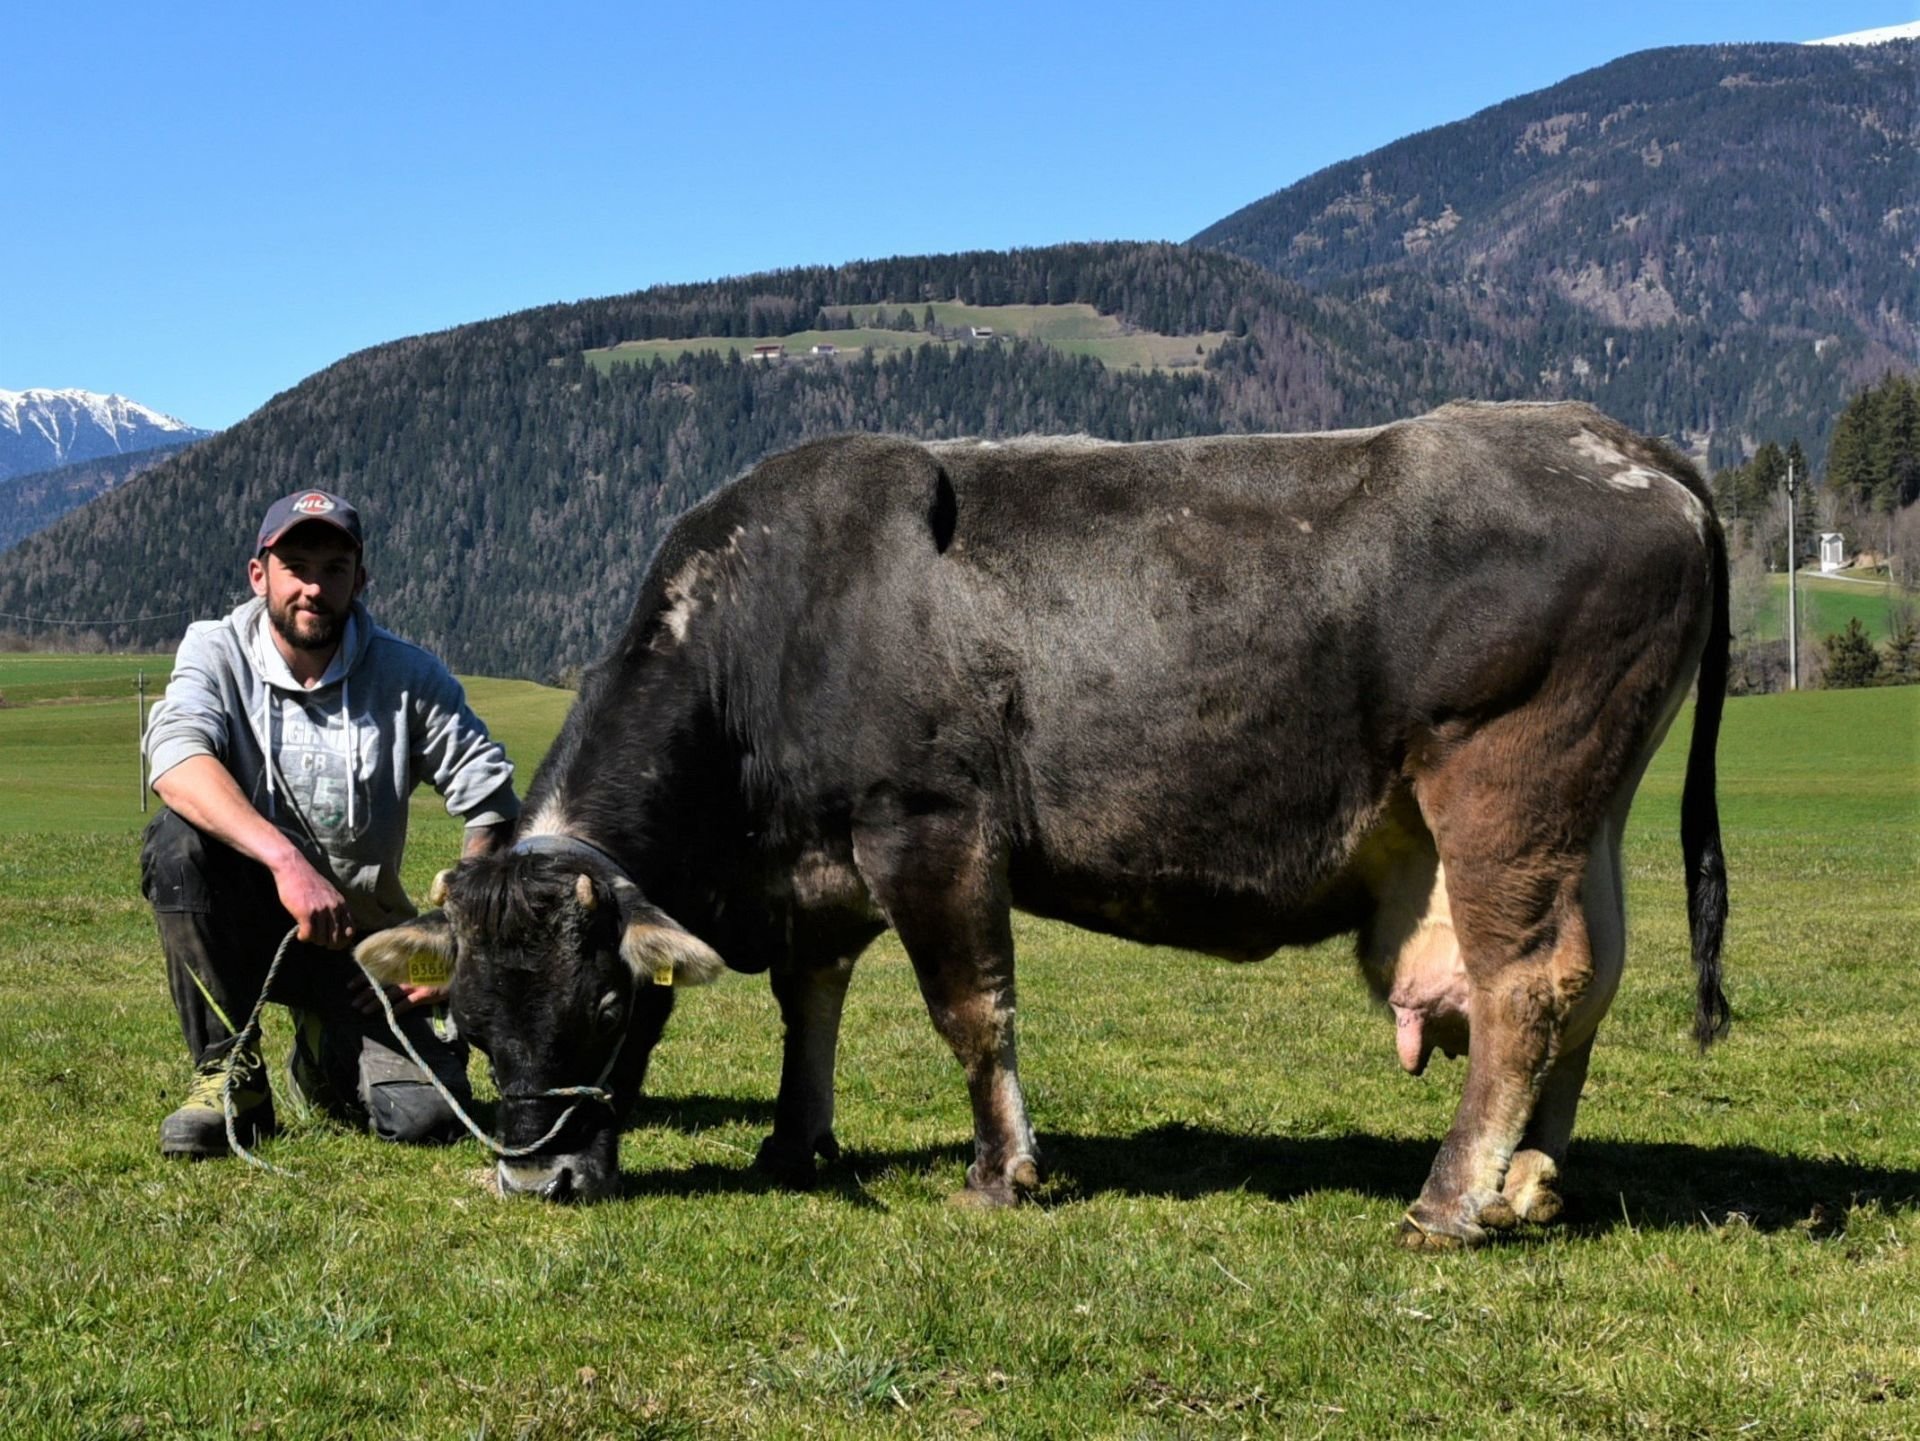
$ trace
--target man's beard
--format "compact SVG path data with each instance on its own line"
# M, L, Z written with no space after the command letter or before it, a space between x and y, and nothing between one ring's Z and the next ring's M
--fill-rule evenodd
M338 644L344 625L344 616L317 608L302 609L294 605L278 606L269 604L270 620L276 632L293 648L304 651L324 651ZM301 616L309 617L315 624L303 632L297 624Z

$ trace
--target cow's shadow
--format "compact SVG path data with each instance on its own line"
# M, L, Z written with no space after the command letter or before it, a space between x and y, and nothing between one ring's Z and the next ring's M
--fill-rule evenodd
M772 1099L700 1095L659 1099L642 1094L624 1121L624 1131L629 1132L657 1127L693 1134L732 1124L744 1124L771 1127L776 1112Z
M1769 1232L1799 1229L1820 1237L1842 1230L1850 1206L1871 1202L1890 1212L1920 1211L1920 1170L1780 1154L1754 1146L1575 1139L1568 1160L1562 1229L1597 1235L1625 1227L1640 1230L1736 1225ZM1409 1204L1419 1191L1437 1150L1437 1141L1386 1138L1360 1133L1302 1138L1252 1136L1196 1126L1169 1123L1125 1136L1042 1133L1039 1138L1050 1176L1040 1204L1069 1205L1106 1194L1186 1199L1239 1190L1283 1203L1318 1192L1343 1191ZM855 1150L819 1169L814 1189L860 1206L877 1206L867 1186L890 1171L947 1173L957 1187L972 1147L957 1144L895 1150ZM629 1197L777 1191L782 1184L745 1164L713 1163L669 1170L628 1169L621 1193ZM657 1112L654 1123L689 1129L704 1115L699 1102L677 1101ZM715 1100L715 1117L751 1120L752 1104ZM644 1148L644 1136L632 1136L628 1146Z

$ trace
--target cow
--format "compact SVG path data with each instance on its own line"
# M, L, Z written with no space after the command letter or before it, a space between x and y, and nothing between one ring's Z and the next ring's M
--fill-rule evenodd
M925 443L868 434L817 441L769 458L683 515L657 550L622 639L590 673L532 787L512 849L463 861L435 885L442 909L362 943L373 967L429 952L452 964L453 1017L493 1064L501 1141L533 1151L498 1163L501 1190L590 1199L617 1185L617 1131L680 986L733 970L768 971L786 1028L778 1100L758 1164L791 1181L834 1154L834 1067L842 1005L855 957L887 926L899 933L936 1029L963 1067L975 1144L962 1196L990 1206L1016 1202L1040 1183L1040 1157L1016 1068L1013 908L1123 937L1245 961L1352 932L1362 978L1394 1022L1399 1063L1417 1075L1434 1049L1467 1056L1462 1100L1401 1234L1414 1247L1477 1245L1494 1229L1551 1220L1591 1049L1624 963L1622 831L1638 780L1698 675L1681 819L1701 1047L1727 1026L1720 962L1726 894L1713 771L1729 651L1725 543L1701 477L1681 455L1580 404L1457 403L1376 429L1116 444L1079 437Z

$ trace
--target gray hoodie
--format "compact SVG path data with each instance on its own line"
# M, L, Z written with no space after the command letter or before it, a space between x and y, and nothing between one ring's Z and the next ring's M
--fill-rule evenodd
M462 686L436 657L376 626L363 604L354 602L337 655L319 684L309 691L293 677L272 639L264 600L256 596L219 621L193 623L178 649L167 693L154 707L144 745L154 779L190 757L210 754L222 763L257 810L281 829L342 890L359 928L376 930L416 914L399 878L412 790L424 780L470 828L512 819L520 813L509 760L466 704Z

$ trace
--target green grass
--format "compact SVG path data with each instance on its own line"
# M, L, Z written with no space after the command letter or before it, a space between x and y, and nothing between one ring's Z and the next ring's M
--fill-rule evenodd
M1802 636L1817 641L1829 634L1844 630L1851 619L1858 619L1877 645L1886 641L1890 632L1889 596L1899 593L1885 581L1855 581L1801 575L1798 586L1799 625ZM1782 574L1768 577L1768 593L1754 627L1759 639L1784 640L1787 622L1787 577Z
M949 301L932 304L938 324L949 327L990 326L998 336L1032 339L1067 353L1091 356L1110 368L1181 369L1197 365L1226 338L1223 331L1196 336L1171 336L1125 328L1116 317L1103 315L1087 304L971 306ZM757 344L784 343L790 358L809 357L812 346L826 342L837 346L843 359L869 347L880 354L930 343L957 344L965 342L931 342L924 332L861 327L852 329L796 332L790 335L762 337L696 337L668 340L633 341L585 352L588 361L604 372L614 365L674 360L690 352L726 353L731 350L746 358ZM875 307L859 306L848 312L855 321L871 319ZM922 323L927 304L909 306L917 325ZM897 315L900 305L880 307L889 316Z
M1912 1033L1920 821L1920 689L1734 700L1720 756L1734 907L1728 965L1737 1028L1704 1060L1693 1055L1676 815L1686 721L1652 768L1630 827L1631 961L1595 1060L1571 1162L1569 1220L1468 1255L1420 1256L1390 1244L1456 1102L1462 1066L1440 1062L1420 1081L1397 1072L1389 1022L1366 1003L1340 945L1242 968L1021 921L1021 1068L1053 1177L1042 1204L993 1216L952 1208L970 1128L957 1067L933 1035L899 947L885 940L860 964L844 1029L838 1134L853 1154L810 1195L767 1190L748 1167L772 1114L779 1026L763 981L735 976L682 1002L625 1145L626 1197L577 1210L503 1203L482 1192L479 1148L408 1153L314 1123L270 1145L295 1181L221 1164L162 1164L154 1132L186 1078L148 915L137 897L136 812L76 821L72 798L91 761L114 796L125 764L117 718L84 704L0 710L6 817L0 848L0 1415L8 1435L1102 1435L1904 1437L1920 1433L1920 1073ZM475 700L528 764L557 725L567 697L535 687L474 682ZM451 829L417 836L408 875L417 890L452 851ZM20 727L45 720L98 735L24 752Z

